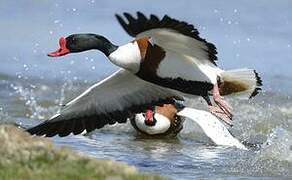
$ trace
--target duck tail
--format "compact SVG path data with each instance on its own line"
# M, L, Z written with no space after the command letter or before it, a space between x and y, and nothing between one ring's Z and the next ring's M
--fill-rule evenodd
M223 95L227 95L231 94L238 93L242 94L250 99L251 98L255 96L261 91L262 81L259 75L255 70L251 69L235 69L231 70L225 71L221 73L222 83L220 86L220 94Z

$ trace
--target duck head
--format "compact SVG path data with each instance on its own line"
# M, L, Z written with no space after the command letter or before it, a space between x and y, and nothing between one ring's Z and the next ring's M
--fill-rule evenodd
M65 38L66 37L61 37L59 40L59 44L60 48L56 51L47 54L51 57L56 57L63 56L70 53L76 53L94 49L100 50L102 52L107 56L108 56L119 47L113 44L110 41L104 37L100 35L94 34L73 34L69 36Z
M144 121L145 125L150 126L155 126L155 125L157 121L154 116L155 113L154 112L152 109L147 109L144 115L145 116L145 120Z

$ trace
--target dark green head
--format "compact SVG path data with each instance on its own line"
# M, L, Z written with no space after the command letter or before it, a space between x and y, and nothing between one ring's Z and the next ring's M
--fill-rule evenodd
M65 38L63 37L60 38L59 41L60 48L56 51L48 54L48 56L55 57L62 56L71 53L76 53L89 50L95 49L99 50L105 54L107 56L111 53L116 50L118 46L112 44L109 40L104 37L100 35L94 34L74 34Z

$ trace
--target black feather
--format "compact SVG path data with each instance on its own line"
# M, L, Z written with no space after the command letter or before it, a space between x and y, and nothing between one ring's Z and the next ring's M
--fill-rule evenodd
M143 13L139 12L137 12L137 17L136 19L131 15L128 13L124 13L124 16L128 23L119 15L115 15L118 21L126 32L131 36L134 37L139 34L148 30L159 28L166 28L174 30L186 36L193 38L206 44L207 50L208 55L211 62L216 65L215 61L217 60L217 51L215 45L206 41L206 40L200 37L198 31L193 25L183 21L179 21L170 17L166 15L160 20L158 17L152 14L151 13L150 18L147 18Z
M174 102L173 98L180 100L180 98L176 97L170 97L166 99L160 99L147 104L141 105L134 105L122 111L116 111L109 113L86 115L81 117L66 119L60 115L55 117L27 130L31 134L40 135L46 135L47 137L51 137L57 135L57 134L62 137L66 136L73 132L74 135L80 134L82 132L86 129L87 132L93 131L94 129L98 129L103 127L108 124L122 123L126 123L127 119L133 114L143 112L144 109L150 106L154 106L158 104L167 103L172 103Z

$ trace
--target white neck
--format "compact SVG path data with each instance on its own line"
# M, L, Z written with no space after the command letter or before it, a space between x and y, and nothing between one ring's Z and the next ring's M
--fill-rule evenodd
M113 52L108 56L109 60L116 65L123 68L128 70L132 72L132 73L136 73L138 72L140 68L141 56L139 47L136 41L132 42L131 42L119 47Z
M171 124L170 120L166 117L160 114L156 113L155 112L154 117L157 121L155 125L153 126L149 126L145 124L145 117L144 117L141 112L140 114L136 114L135 118L136 126L142 131L148 134L154 135L155 134L160 134L165 132L170 128Z

